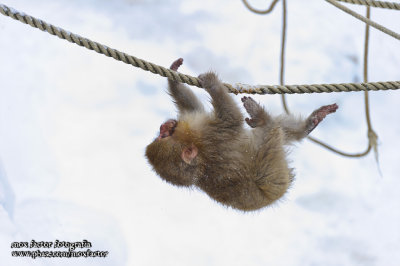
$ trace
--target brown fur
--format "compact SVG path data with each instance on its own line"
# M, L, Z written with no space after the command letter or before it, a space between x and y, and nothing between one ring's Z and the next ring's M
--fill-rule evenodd
M154 140L146 149L146 156L153 168L161 178L175 185L182 186L197 186L215 200L227 206L246 211L259 209L272 203L281 198L286 192L293 180L293 171L288 165L284 146L292 141L302 139L328 114L333 112L337 109L336 105L325 106L317 110L306 120L296 119L291 116L282 116L274 118L250 97L243 97L242 102L250 117L245 120L253 129L249 131L243 127L243 117L237 105L233 100L215 74L210 72L199 76L202 85L211 96L214 110L211 114L205 113L202 105L191 91L185 85L169 80L169 92L174 100L179 112L177 125L173 134L168 137ZM183 157L193 151L190 147L195 147L197 152L193 159L187 160L189 164L184 162ZM179 59L172 64L171 69L177 70L183 60Z

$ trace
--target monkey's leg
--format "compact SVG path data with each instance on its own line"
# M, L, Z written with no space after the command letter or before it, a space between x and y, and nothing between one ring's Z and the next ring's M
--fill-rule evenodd
M250 118L245 118L246 123L252 128L265 126L271 119L271 116L265 111L263 107L258 104L255 100L250 97L245 96L240 99L243 103L243 105L250 116Z
M285 134L286 141L300 140L308 135L327 115L335 112L338 108L337 104L333 104L329 105L323 106L312 112L306 120L297 119L290 115L284 117L278 118Z
M259 162L256 166L255 172L258 173L257 177L255 181L258 187L264 192L266 204L270 204L284 195L294 178L291 167L289 168L286 157L286 153L283 146L284 144L284 135L281 127L277 126L269 130L268 136L266 137L264 142L259 146L259 149L256 154L256 161Z
M169 86L168 89L169 93L174 100L174 102L178 109L179 113L188 112L203 111L204 109L202 104L191 90L186 86L178 82L168 79ZM171 70L177 71L182 64L184 59L180 58L172 63L170 67Z
M239 108L232 98L228 93L228 89L224 86L218 78L216 74L211 72L206 73L199 76L201 84L210 95L212 99L212 103L216 117L220 119L220 128L235 127L233 128L242 127L243 116L242 115Z

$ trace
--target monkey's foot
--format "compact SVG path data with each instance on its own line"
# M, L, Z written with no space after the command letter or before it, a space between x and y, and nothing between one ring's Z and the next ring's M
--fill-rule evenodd
M180 66L182 65L183 61L183 60L184 59L180 58L176 60L171 64L170 69L176 71L177 71Z
M217 75L213 72L207 72L198 76L201 86L207 90L213 89L219 87L220 83L221 83Z
M336 112L337 108L338 110L338 105L336 104L333 104L329 105L323 106L316 110L311 114L307 120L307 132L310 133L325 117L329 114Z
M251 127L254 128L258 126L260 126L265 122L263 118L262 120L262 115L264 112L263 108L252 98L250 97L245 96L241 98L241 100L247 112L250 116L252 118L245 118L246 123Z

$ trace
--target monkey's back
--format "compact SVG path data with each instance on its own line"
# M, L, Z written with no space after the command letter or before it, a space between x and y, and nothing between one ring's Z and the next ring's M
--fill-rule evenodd
M274 202L283 196L292 182L293 178L292 170L288 166L285 152L282 141L282 132L280 128L270 130L272 131L267 135L261 136L257 131L253 130L249 131L244 129L230 139L223 135L221 140L212 143L208 142L203 146L205 158L203 158L205 163L204 176L198 180L197 185L211 197L221 203L242 210L253 210L261 208Z

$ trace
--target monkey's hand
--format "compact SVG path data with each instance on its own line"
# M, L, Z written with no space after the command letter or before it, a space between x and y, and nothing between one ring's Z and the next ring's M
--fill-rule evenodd
M338 105L336 104L333 104L329 105L323 106L313 112L308 118L306 122L306 130L308 134L325 118L328 114L334 113L338 109Z
M243 105L250 116L250 118L245 118L246 123L251 127L253 128L262 126L266 124L266 118L267 120L266 114L264 110L255 100L250 97L245 96L240 99L243 103Z
M210 93L211 92L223 87L217 75L213 72L207 72L198 76L201 86Z
M171 64L170 69L176 71L177 71L180 66L182 65L183 61L183 60L184 59L180 58L176 60Z

